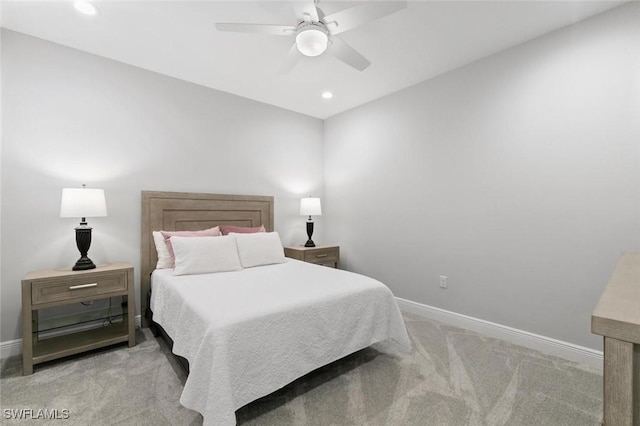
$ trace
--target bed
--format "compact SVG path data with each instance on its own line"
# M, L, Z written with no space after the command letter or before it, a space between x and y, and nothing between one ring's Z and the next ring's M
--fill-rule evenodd
M157 324L170 338L173 353L188 360L189 374L180 401L185 407L201 412L205 425L235 425L235 411L250 402L273 392L305 374L377 342L388 340L395 342L398 348L408 350L410 345L403 320L391 291L380 282L361 275L284 258L282 262L217 273L175 276L172 269L155 269L157 257L151 231L199 230L221 225L232 225L248 227L264 226L267 232L273 231L273 197L159 192L142 191L142 281L144 326Z

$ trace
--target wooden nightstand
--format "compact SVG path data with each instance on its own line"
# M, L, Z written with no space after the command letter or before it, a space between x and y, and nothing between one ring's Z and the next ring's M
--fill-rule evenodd
M340 252L339 246L332 246L324 245L326 246L306 247L301 246L299 247L285 247L285 256L291 258L311 263L337 268L339 268L339 262Z
M135 308L133 266L129 263L111 263L86 271L73 271L69 269L55 269L27 273L22 282L23 369L23 374L27 375L33 373L33 365L70 355L122 342L128 342L130 348L135 346ZM94 301L113 297L121 297L115 308L110 305L108 309L93 311L93 314L83 313L82 318L78 315L67 315L62 319L38 321L38 310L57 306ZM65 328L71 328L83 331L64 333ZM48 333L54 337L41 338L43 333ZM74 318L79 321L71 322Z

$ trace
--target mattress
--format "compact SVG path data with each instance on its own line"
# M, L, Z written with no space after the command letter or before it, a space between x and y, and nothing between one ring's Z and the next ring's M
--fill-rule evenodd
M205 425L235 425L235 410L286 385L296 379L320 367L377 342L391 340L402 350L410 350L410 342L396 301L388 287L376 280L354 273L288 259L285 263L248 268L238 271L174 277L170 269L153 271L151 305L154 321L161 325L174 341L173 352L189 360L190 370L180 401L185 407L201 412Z

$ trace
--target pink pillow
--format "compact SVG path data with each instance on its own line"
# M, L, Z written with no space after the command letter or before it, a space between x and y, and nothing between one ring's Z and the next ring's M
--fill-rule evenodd
M258 227L244 227L229 225L221 225L220 228L223 235L227 235L230 233L252 233L265 232L264 224Z
M170 239L172 236L189 237L203 237L220 236L221 234L220 227L216 226L205 230L191 231L160 231L162 234L170 256L171 268L175 268L175 256L172 245Z

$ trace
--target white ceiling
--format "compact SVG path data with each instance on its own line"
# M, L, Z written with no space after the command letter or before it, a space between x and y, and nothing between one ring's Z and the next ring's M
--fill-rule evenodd
M371 61L372 65L363 72L357 71L329 56L304 57L288 75L279 75L278 70L294 41L293 37L217 32L214 27L215 22L267 23L293 25L297 24L290 2L258 1L94 1L101 13L93 17L77 13L71 1L2 1L0 5L0 23L3 27L149 70L323 119L472 62L620 5L622 1L410 1L406 9L343 34L340 37ZM319 6L326 15L360 3L353 1L321 0ZM319 96L326 90L333 91L334 99L326 100Z

